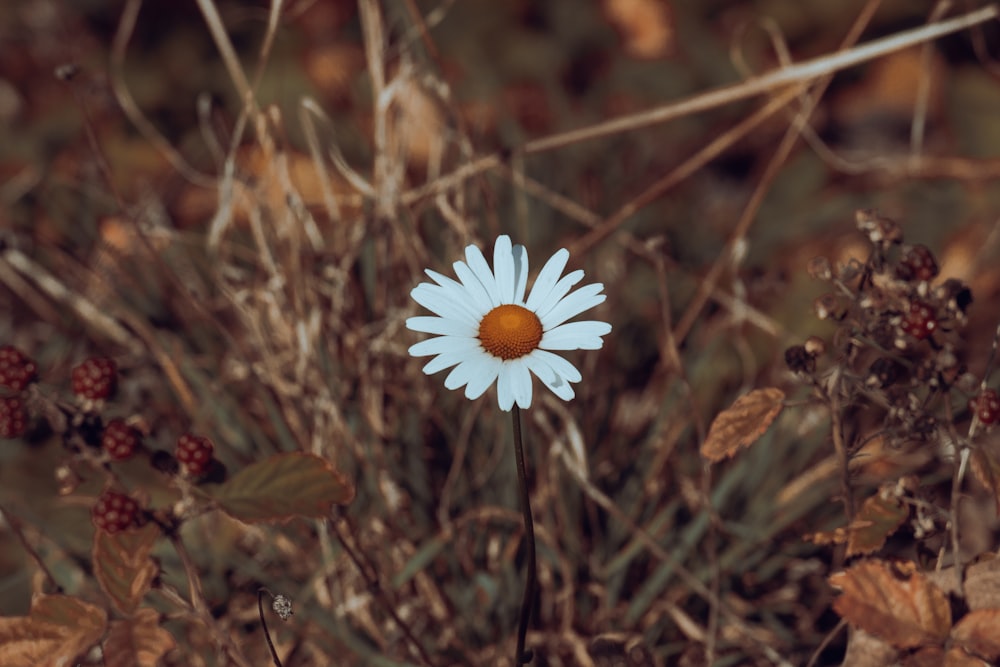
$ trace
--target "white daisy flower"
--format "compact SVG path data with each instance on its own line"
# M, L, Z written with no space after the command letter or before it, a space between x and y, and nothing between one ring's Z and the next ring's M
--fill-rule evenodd
M421 283L411 291L412 299L437 315L412 317L405 322L408 329L438 335L411 346L408 351L413 357L434 356L422 369L427 375L454 367L445 379L445 386L451 390L465 386L465 396L470 399L479 398L496 380L499 408L510 412L515 402L521 409L530 407L532 396L531 371L558 397L569 401L575 394L571 384L581 380L580 372L569 362L550 350L599 349L603 344L602 337L611 331L610 324L598 321L566 322L572 318L605 301L602 283L593 283L568 293L585 275L581 269L559 278L570 256L566 249L559 250L546 262L525 301L529 260L522 245L512 246L510 238L504 234L495 241L492 272L480 250L472 244L466 248L466 260L453 263L459 282L431 270L425 271L436 284Z

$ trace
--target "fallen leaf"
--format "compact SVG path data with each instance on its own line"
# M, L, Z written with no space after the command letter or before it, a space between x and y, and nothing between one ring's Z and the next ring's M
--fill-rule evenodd
M988 447L977 447L972 450L970 461L970 468L974 476L993 496L997 514L1000 515L1000 460L994 450Z
M733 455L738 449L749 446L761 437L783 409L784 391L773 387L754 390L736 400L729 408L717 415L701 448L702 455L711 461L716 462Z
M236 519L249 523L285 520L296 516L319 518L328 516L333 504L345 505L353 499L355 486L326 460L312 454L290 453L276 455L247 467L210 492L222 510Z
M844 571L833 575L828 579L831 585L842 590L842 594L833 603L835 611L851 624L902 649L909 649L943 644L951 628L951 611L947 596L909 563L898 566L882 561L870 560L859 563Z

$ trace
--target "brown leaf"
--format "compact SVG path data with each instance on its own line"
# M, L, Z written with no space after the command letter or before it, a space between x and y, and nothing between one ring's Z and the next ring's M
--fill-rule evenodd
M909 516L909 508L897 498L881 491L866 499L855 518L848 527L849 535L847 551L848 557L873 553L883 546L887 538L897 530Z
M946 652L940 647L926 647L914 653L904 657L901 663L902 667L990 667L987 663L968 654L960 648L952 647ZM850 664L845 661L845 665Z
M784 391L773 387L754 390L736 400L730 407L717 415L701 448L702 455L711 461L716 462L733 455L738 449L748 446L761 437L783 409Z
M63 595L44 595L34 597L28 617L0 617L0 665L7 667L52 667L69 664L96 643L103 633L106 625L106 615L104 611L77 598Z
M970 458L970 468L974 476L993 496L997 513L1000 514L1000 460L995 452L991 448L983 446L974 448Z
M834 609L851 624L887 641L898 648L909 649L943 644L951 628L951 612L947 597L922 574L906 564L901 568L886 562L872 560L862 562L829 578L831 586L842 589L842 593L834 602Z
M881 639L856 628L851 628L848 639L847 649L842 664L851 667L888 667L897 664L898 650L888 643Z
M965 594L966 602L971 610L1000 608L1000 558L990 556L968 566L965 572L963 587Z
M149 608L141 608L128 620L115 621L111 623L109 632L103 644L104 660L106 667L155 667L160 658L169 651L176 647L176 643L172 635L159 625L159 613Z
M219 486L212 493L221 509L234 518L249 523L284 520L296 516L319 518L328 516L333 504L347 505L354 497L354 485L326 460L311 454L291 453L276 455L247 467Z
M150 555L161 533L156 524L150 523L139 529L122 531L114 534L101 530L96 531L92 552L95 575L102 589L117 609L126 614L131 614L140 603L160 570Z
M979 609L971 612L965 616L956 624L951 633L952 640L972 653L986 659L994 662L1000 659L1000 635L997 630L1000 626L1000 609Z

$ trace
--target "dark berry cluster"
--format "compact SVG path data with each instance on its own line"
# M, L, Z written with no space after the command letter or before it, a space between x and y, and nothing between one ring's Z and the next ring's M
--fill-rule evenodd
M7 345L0 347L0 386L14 395L0 395L0 438L18 438L28 430L29 416L24 398L22 394L29 385L37 380L37 363L26 354L14 346Z
M20 392L37 379L37 364L23 352L15 347L8 345L0 347L0 385L16 392Z
M214 445L207 437L187 433L178 438L176 449L176 459L180 462L187 474L196 477L203 475L208 469L213 457Z
M104 427L101 437L101 445L112 460L125 460L130 458L141 442L141 435L139 431L121 419L113 419Z
M101 357L93 357L86 360L71 370L71 386L73 393L82 398L93 400L102 400L110 398L114 393L117 387L117 366L113 360Z
M941 398L959 384L959 379L967 376L962 357L964 347L959 332L966 321L966 311L973 299L970 291L962 282L951 279L938 281L939 267L932 251L924 245L905 245L903 230L895 221L871 211L858 211L856 218L857 226L871 244L868 257L836 265L824 257L809 262L809 275L830 285L830 290L815 300L815 312L820 319L836 322L836 331L830 339L830 354L820 345L797 345L786 349L785 360L789 370L810 379L822 393L832 377L838 384L836 390L843 404L851 405L858 418L879 425L892 443L910 443L932 439L942 423L944 415ZM980 412L996 420L1000 407L993 408L985 392L974 407L983 425L988 423Z
M112 534L128 529L136 525L140 515L140 507L134 499L122 493L106 489L98 499L93 506L91 511L92 521L97 528Z

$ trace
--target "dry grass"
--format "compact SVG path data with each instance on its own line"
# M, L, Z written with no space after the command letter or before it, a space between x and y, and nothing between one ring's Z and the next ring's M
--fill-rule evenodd
M517 508L510 424L490 397L471 403L424 374L406 350L416 339L402 324L418 308L408 297L426 266L445 273L467 243L489 246L497 232L512 233L538 259L565 245L572 265L605 284L608 300L595 314L615 326L602 351L572 354L585 376L571 404L544 395L525 417L542 591L529 641L540 665L837 664L846 637L817 650L838 624L826 579L837 557L800 537L842 521L823 418L787 419L736 462L709 469L697 453L712 416L746 388L788 382L781 352L816 328L807 305L820 291L803 276L811 254L847 255L853 208L876 203L913 222L913 234L943 245L946 257L970 252L968 280L987 303L997 279L986 268L997 257L995 160L978 164L957 149L909 152L907 145L847 156L806 124L849 103L823 94L831 74L853 63L891 58L899 41L868 51L851 51L875 19L879 2L866 5L814 61L704 93L712 67L698 68L692 82L655 90L660 105L638 94L616 101L637 112L606 120L616 100L587 98L584 111L560 109L563 99L525 97L484 111L452 89L449 51L469 14L457 2L432 6L359 0L355 22L365 75L344 71L368 102L329 111L329 99L272 100L281 80L269 68L289 68L289 38L309 30L294 18L316 10L309 1L255 11L199 0L200 15L172 25L212 36L207 78L226 102L168 133L142 101L141 77L174 66L150 56L149 9L132 0L116 16L115 30L30 52L36 62L81 61L76 78L43 84L72 109L65 149L9 159L17 168L2 187L4 242L0 262L0 339L31 351L43 369L42 391L65 391L70 366L94 351L114 356L123 370L122 392L106 414L142 416L151 443L164 449L188 428L211 435L231 472L272 452L303 450L331 460L357 484L357 499L330 520L248 528L213 512L189 521L182 530L212 621L158 590L148 596L181 646L169 665L266 664L268 657L255 610L259 585L294 599L293 620L269 623L284 665L509 665L521 584L522 528ZM68 496L57 495L51 472L67 455L52 437L25 445L3 444L0 499L64 588L96 598L89 575L87 508L102 484L96 471ZM11 534L3 533L3 613L25 613L33 568ZM68 7L39 3L51 10L30 28L54 37L85 21ZM175 501L172 491L137 464L122 476L161 505ZM187 597L188 586L175 551L162 549L164 580ZM969 329L971 367L987 348L990 327ZM28 2L5 9L7 31L32 19ZM947 125L920 95L908 117ZM943 24L936 22L909 42L926 49ZM641 66L618 63L621 76L656 77ZM503 110L526 107L515 131ZM988 8L953 30L994 19ZM106 76L94 51L111 59Z

